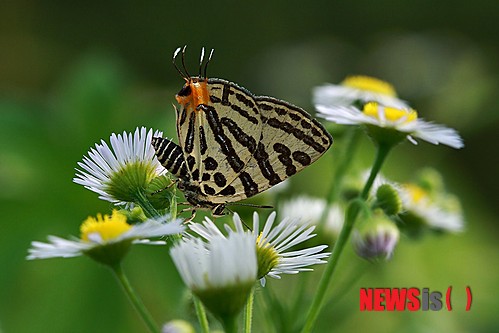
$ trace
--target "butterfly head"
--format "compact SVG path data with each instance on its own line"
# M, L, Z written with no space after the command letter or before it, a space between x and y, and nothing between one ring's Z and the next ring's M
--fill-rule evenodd
M177 48L173 56L173 64L179 73L186 82L180 91L176 94L176 99L179 104L185 107L189 107L198 110L200 105L206 105L210 100L207 84L207 68L208 64L211 60L214 50L215 49L211 49L209 56L206 62L204 62L204 57L205 51L204 47L202 48L199 66L199 76L191 76L187 70L185 63L185 57L186 45L182 48ZM176 58L181 51L182 53L182 64L183 72L175 63Z
M198 77L190 77L179 92L175 96L178 103L186 108L193 108L194 110L198 110L200 105L206 105L209 103L210 99L207 82L207 79Z

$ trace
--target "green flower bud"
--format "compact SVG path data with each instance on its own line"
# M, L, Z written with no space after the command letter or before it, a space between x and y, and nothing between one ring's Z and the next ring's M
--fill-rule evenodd
M402 201L397 190L393 186L389 184L384 184L379 186L376 192L376 199L375 206L380 208L384 211L386 215L390 216L395 215L401 212L402 208Z

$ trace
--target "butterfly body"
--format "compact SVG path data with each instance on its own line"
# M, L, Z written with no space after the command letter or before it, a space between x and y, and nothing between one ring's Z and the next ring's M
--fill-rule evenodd
M180 105L176 109L179 146L165 138L153 138L153 144L158 158L162 165L179 178L178 188L183 191L186 200L196 208L209 208L219 215L227 204L251 197L277 184L301 170L319 158L332 145L332 138L324 128L304 110L289 103L271 97L254 95L246 89L226 80L197 76L185 78L186 82L175 98Z

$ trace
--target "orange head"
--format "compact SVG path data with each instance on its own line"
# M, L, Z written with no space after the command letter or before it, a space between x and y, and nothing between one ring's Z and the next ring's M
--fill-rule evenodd
M180 91L176 94L176 99L178 103L186 108L192 108L197 111L199 105L203 104L207 105L210 101L208 89L207 79L198 77L190 77L186 82Z

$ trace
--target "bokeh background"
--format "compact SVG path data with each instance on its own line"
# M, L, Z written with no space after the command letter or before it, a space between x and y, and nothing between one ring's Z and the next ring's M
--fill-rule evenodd
M393 83L402 98L410 101L422 117L456 128L464 138L466 147L459 151L423 143L418 146L404 144L395 150L382 171L397 181L407 180L420 168L431 165L443 173L448 190L460 196L467 221L466 233L439 237L431 235L415 242L403 238L391 263L368 266L351 254L342 259L335 284L339 300L328 305L319 320L317 332L359 332L495 332L499 329L498 256L498 161L499 81L498 60L499 7L496 1L388 1L215 1L16 1L2 1L0 12L0 332L143 332L144 328L109 271L86 258L30 262L24 261L31 240L44 240L47 234L77 235L80 222L89 215L110 211L110 205L71 181L77 161L101 138L108 139L111 132L131 131L141 125L163 130L169 137L175 137L173 98L183 82L169 61L175 48L188 43L187 64L195 73L201 46L216 49L208 75L232 80L256 93L282 98L312 111L311 88L325 82L337 83L350 74L371 74ZM157 320L162 322L176 318L192 320L192 309L186 308L183 285L164 249L135 247L124 263L130 278ZM359 287L419 287L444 292L451 284L454 288L454 311L373 313L358 311ZM286 197L301 194L324 196L335 156L334 146L320 162L293 178ZM282 290L300 285L300 277L286 277L268 283L283 301L288 301ZM368 167L374 155L371 143L366 139L355 166L356 170ZM465 288L471 286L474 297L472 311L465 312ZM267 310L257 302L255 327ZM346 280L358 267L364 272L352 282ZM312 281L320 276L318 270L306 279ZM304 299L303 310L310 300Z

